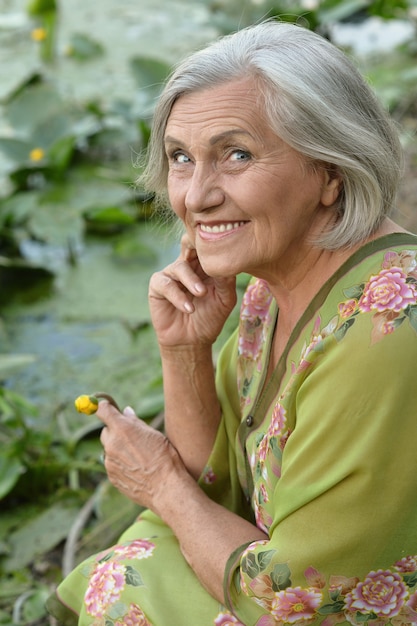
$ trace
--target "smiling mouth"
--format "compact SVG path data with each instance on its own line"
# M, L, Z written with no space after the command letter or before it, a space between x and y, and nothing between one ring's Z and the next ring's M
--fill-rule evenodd
M246 223L244 220L239 222L230 222L226 224L224 223L212 226L205 224L200 223L200 227L201 231L208 233L222 233L234 230L242 226Z

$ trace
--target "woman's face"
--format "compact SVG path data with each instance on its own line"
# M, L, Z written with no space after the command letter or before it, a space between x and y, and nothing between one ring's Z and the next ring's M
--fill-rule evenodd
M165 135L165 147L169 165L168 192L172 208L183 222L196 249L203 269L210 276L229 276L244 272L269 280L278 279L306 260L312 248L309 241L334 221L334 212L328 208L338 197L339 180L330 177L324 168L313 168L271 130L258 99L259 90L253 78L231 82L180 97L174 105L168 120Z

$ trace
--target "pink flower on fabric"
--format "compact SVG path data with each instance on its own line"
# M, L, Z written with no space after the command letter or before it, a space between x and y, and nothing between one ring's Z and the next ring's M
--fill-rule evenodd
M256 361L261 353L264 341L263 327L259 326L256 328L249 328L246 326L239 336L238 348L240 356Z
M358 303L356 299L350 299L339 304L338 307L339 313L342 318L346 318L351 316L355 311L357 308Z
M400 572L404 573L413 572L417 571L417 555L412 556L408 556L404 557L395 563L395 568Z
M417 301L417 293L414 285L406 282L407 275L399 268L382 269L377 276L372 276L369 281L365 286L364 291L358 303L359 309L363 312L367 312L374 310L381 312L388 310L398 312L404 309L410 304L415 304Z
M304 575L306 579L309 586L318 589L323 589L326 585L326 577L313 567L310 567L305 570Z
M123 621L119 621L115 622L115 626L152 626L151 622L149 622L140 607L132 603L129 608L129 613L123 616Z
M258 528L267 534L272 523L272 518L260 504L256 499L254 502L254 507L255 521Z
M97 565L90 579L88 587L85 596L85 602L87 613L95 617L100 618L104 616L108 606L118 601L125 586L125 566L114 561L105 561Z
M152 554L155 547L155 544L145 539L138 539L132 541L127 544L123 545L119 545L115 547L114 552L115 555L120 556L127 559L142 559L149 558Z
M202 478L203 478L203 482L206 484L213 484L217 479L217 478L211 467L206 467L204 470Z
M261 500L262 498L262 502L269 502L269 496L265 485L263 484L261 484L259 491L259 496Z
M406 605L407 607L411 609L415 612L417 612L417 591L415 591L410 597L407 602Z
M415 251L408 250L404 250L400 252L390 251L385 254L382 266L384 269L388 269L394 267L403 269L405 273L415 275L415 271L417 266L416 255Z
M229 626L231 625L244 626L237 618L230 613L228 612L220 612L214 621L215 626Z
M260 442L258 448L258 457L261 464L264 464L267 456L269 445L269 439L268 435L264 435L264 436Z
M359 582L357 586L345 597L345 605L348 611L355 612L357 611L363 614L373 613L379 617L389 618L398 614L401 609L408 594L407 588L400 575L389 570L381 570L370 572L363 582Z
M291 624L309 620L314 617L322 601L322 593L314 588L305 589L298 587L290 588L275 593L275 597L271 603L271 613L276 620Z
M267 319L269 312L269 308L272 300L272 296L267 282L260 279L248 287L243 297L241 309L241 319L254 319L258 318L263 321Z
M278 402L277 402L274 407L272 418L268 431L269 436L276 436L280 435L286 423L286 411L284 407Z

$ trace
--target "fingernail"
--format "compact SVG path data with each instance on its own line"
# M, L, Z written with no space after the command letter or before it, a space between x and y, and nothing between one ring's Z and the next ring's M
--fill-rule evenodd
M184 304L184 308L187 312L192 313L193 313L194 309L194 306L189 302L185 302Z
M123 413L126 415L136 415L135 411L132 407L128 406L124 409Z

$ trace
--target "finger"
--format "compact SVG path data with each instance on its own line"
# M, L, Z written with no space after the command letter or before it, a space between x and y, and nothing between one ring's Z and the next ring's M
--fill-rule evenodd
M205 286L197 275L187 262L179 261L164 270L153 275L150 282L149 291L149 297L169 301L175 308L189 312L195 309L192 303L193 297L198 297L204 295L207 291Z
M96 416L106 425L104 426L110 427L116 423L122 418L123 418L123 414L117 409L107 400L101 400L98 405Z
M124 408L123 413L126 417L127 416L137 417L137 415L132 407L128 406Z
M192 259L195 259L197 255L196 250L194 244L188 234L189 233L185 233L181 238L180 245L181 252L179 257L188 261Z

